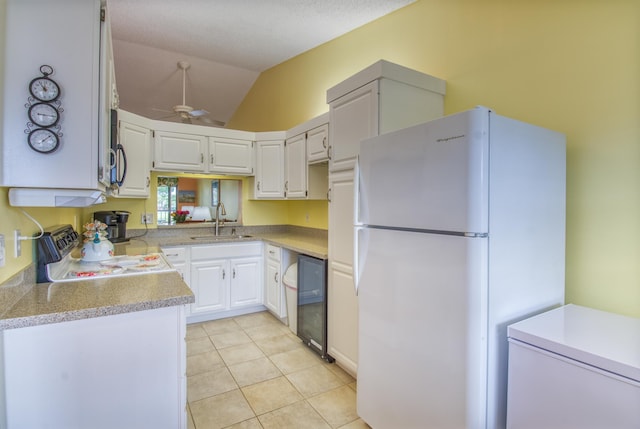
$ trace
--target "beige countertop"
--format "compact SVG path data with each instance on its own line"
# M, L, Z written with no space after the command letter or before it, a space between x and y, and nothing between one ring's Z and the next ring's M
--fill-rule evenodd
M68 282L34 284L34 273L20 273L17 277L21 280L16 284L15 279L0 286L0 330L54 323L185 304L194 302L194 295L177 272L163 272ZM157 230L124 244L116 244L116 253L133 255L158 252L160 247L210 244L257 240L283 247L293 251L326 260L328 256L326 231L292 227L239 227L237 232L245 237L239 238L230 235L214 236L209 228ZM15 297L19 291L20 297Z
M37 284L0 318L0 329L16 328L131 312L187 304L195 301L193 294L176 271L153 274L146 274L68 282L45 283Z
M169 247L173 246L196 245L239 242L254 241L261 241L285 248L295 252L304 254L321 259L328 259L328 254L327 241L326 237L319 237L307 235L284 232L260 232L246 235L241 238L236 238L232 236L193 235L176 237L167 237L148 239L142 239L149 246ZM135 240L130 243L135 245L135 241L141 240Z

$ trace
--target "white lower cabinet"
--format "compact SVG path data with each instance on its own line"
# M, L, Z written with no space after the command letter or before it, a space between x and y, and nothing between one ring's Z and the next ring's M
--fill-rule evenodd
M237 315L257 311L264 310L263 299L263 258L261 242L243 242L241 243L226 243L162 248L164 255L181 274L195 295L195 302L191 305L187 314L187 322L192 323Z
M187 428L186 403L186 357L184 305L7 330L3 331L4 365L6 400L5 428Z
M284 322L288 316L287 311L285 287L283 280L287 268L296 261L297 254L288 250L273 245L267 244L265 248L265 259L266 263L265 276L265 305L269 311Z
M205 313L223 311L229 307L227 298L230 285L229 278L229 261L225 259L210 259L212 260L194 261L191 264L191 287L195 296L195 301L192 305L191 311L191 315L195 315Z
M261 285L262 285L262 255L253 257L234 259L230 261L231 278L230 279L230 309L242 308L248 306L258 305L262 304L263 296Z

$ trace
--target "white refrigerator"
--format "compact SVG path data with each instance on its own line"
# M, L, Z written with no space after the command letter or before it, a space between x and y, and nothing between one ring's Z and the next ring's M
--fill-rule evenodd
M359 348L357 406L359 416L374 429L449 428L500 428L505 426L508 352L506 326L564 303L565 227L565 137L561 134L495 114L490 109L479 107L474 109L362 141L357 170L354 274L359 304Z

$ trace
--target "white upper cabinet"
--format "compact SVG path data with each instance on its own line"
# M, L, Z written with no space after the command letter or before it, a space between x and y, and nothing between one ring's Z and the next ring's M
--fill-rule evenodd
M155 132L153 169L159 171L182 171L202 173L211 173L243 175L254 175L254 145L255 133L186 124L182 124L159 121L153 121Z
M256 143L256 173L254 181L254 198L259 199L263 198L272 199L284 199L284 133L282 133L282 139L270 140L262 140L258 139Z
M330 126L329 130L330 152L329 170L333 172L353 168L358 155L360 141L366 138L431 120L443 116L445 81L429 75L381 60L333 87L327 91L327 101L330 106Z
M307 162L311 164L312 163L323 162L328 161L329 157L329 125L325 124L307 131Z
M207 137L193 134L186 134L163 131L155 131L154 154L154 161L153 166L154 170L167 171L176 171L201 172L205 172L205 154L208 142Z
M331 128L330 132L331 144L330 171L335 171L353 168L359 151L359 144L361 140L378 134L378 82L374 81L345 95L332 103L330 112L331 118Z
M117 163L122 170L118 173L125 175L122 184L118 188L114 196L121 197L147 198L150 194L150 165L151 143L151 130L147 128L124 121L120 120L118 126L119 142L124 149L124 154L123 159L118 159ZM116 156L120 157L120 153Z
M215 137L209 137L209 160L208 171L211 172L244 175L249 175L253 174L253 154L254 142L251 140L244 140Z
M110 44L104 38L110 36L107 30L108 22L101 20L101 0L6 0L1 6L5 11L3 15L2 31L4 35L3 82L3 120L0 165L0 186L17 187L83 189L105 189L109 184L109 140L110 132L108 112L110 105L105 82L109 64L107 52L100 51ZM37 101L30 94L29 87L32 80L51 71L47 77L56 82L60 88L59 97L48 103L60 112L60 121L49 129L59 138L59 146L50 153L37 152L28 145L28 131L40 128L30 123L27 105L34 105Z
M307 172L306 149L306 134L300 134L300 135L290 138L285 141L285 197L290 198L306 198L307 194Z

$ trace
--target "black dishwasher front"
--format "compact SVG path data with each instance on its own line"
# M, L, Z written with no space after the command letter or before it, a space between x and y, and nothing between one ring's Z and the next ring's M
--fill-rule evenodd
M298 284L297 335L313 350L318 353L321 357L329 362L335 361L327 352L327 267L326 260L316 258L305 255L298 255Z

